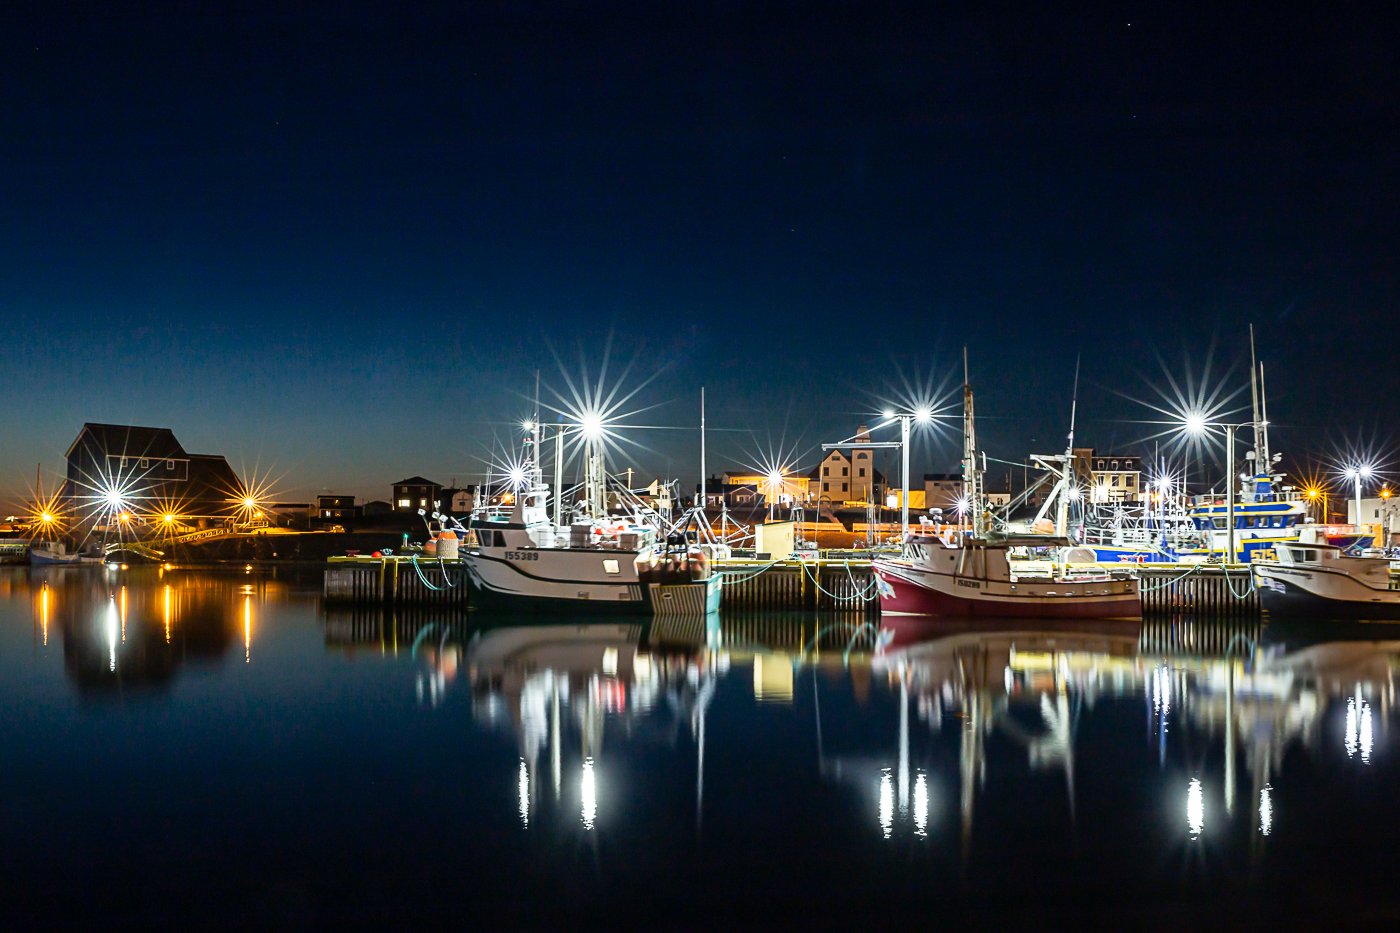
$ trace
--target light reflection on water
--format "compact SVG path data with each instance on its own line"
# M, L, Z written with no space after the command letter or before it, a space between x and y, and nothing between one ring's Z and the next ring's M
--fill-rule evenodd
M1209 624L1192 620L1188 641L1174 642L1170 627L889 620L852 650L860 626L801 616L515 625L483 616L320 610L313 593L276 579L145 571L114 579L78 574L10 574L0 594L0 659L7 669L37 669L81 704L78 712L50 709L53 753L82 762L84 748L65 743L71 717L100 707L105 724L134 723L172 749L196 746L195 732L244 731L247 757L272 786L342 788L343 772L373 774L374 800L355 799L387 820L416 818L413 797L394 801L400 789L441 786L461 840L491 839L500 865L542 858L525 840L547 847L542 876L570 877L568 836L587 838L602 877L639 865L735 863L763 872L748 850L773 837L817 859L808 871L848 872L889 856L885 882L911 895L923 885L1010 885L1125 872L1148 891L1173 891L1180 879L1162 871L1161 848L1193 843L1220 865L1286 863L1291 848L1316 849L1292 814L1304 799L1331 810L1324 829L1352 842L1366 837L1367 811L1392 806L1327 776L1350 759L1384 772L1400 641L1272 642L1258 630L1213 640L1237 646L1229 659L1198 650ZM1001 878L993 866L1028 849L1046 857L1016 879ZM1103 854L1119 826L1134 826L1140 849ZM10 710L32 700L12 677L2 682ZM317 815L315 795L300 804L331 828L342 810ZM306 750L327 743L336 753L322 764ZM185 760L181 753L163 760L163 780ZM515 835L499 834L499 817L510 819ZM1236 794L1259 805L1233 809ZM215 748L200 761L224 761Z

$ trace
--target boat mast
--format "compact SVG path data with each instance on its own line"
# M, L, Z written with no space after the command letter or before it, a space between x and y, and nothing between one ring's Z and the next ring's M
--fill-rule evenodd
M696 504L697 514L703 524L705 509L707 503L706 474L706 439L705 386L700 386L700 471L699 500Z
M1272 469L1267 434L1267 424L1266 403L1264 399L1263 373L1262 364L1258 362L1255 349L1254 329L1252 323L1249 326L1251 358L1251 382L1254 446L1255 457L1253 467L1254 476L1267 475ZM1255 481L1251 477L1251 485L1255 485Z
M971 514L971 530L975 538L985 537L986 531L982 505L981 473L977 462L973 394L969 381L967 347L964 347L964 376L963 399L964 408L963 431L964 438L963 467L964 492Z
M1055 534L1060 537L1068 536L1068 508L1069 496L1072 485L1073 454L1077 408L1077 390L1080 368L1080 359L1077 355L1072 399L1070 425L1067 440L1067 445L1061 468L1060 494L1058 499Z
M543 483L543 475L542 454L540 448L541 432L540 419L540 372L537 368L536 374L533 413L531 421L531 439L532 485L538 486Z

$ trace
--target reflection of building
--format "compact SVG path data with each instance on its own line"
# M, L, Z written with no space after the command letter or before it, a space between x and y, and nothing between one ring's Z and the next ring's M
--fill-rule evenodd
M168 428L86 423L70 447L66 455L66 479L62 493L72 514L83 514L106 508L129 508L140 514L167 509L197 519L226 518L235 512L243 495L242 484L223 456L188 453Z
M251 661L251 640L263 594L252 585L167 574L152 582L145 574L126 584L87 571L64 573L69 568L53 568L38 585L35 602L35 622L44 645L61 636L65 670L82 697L91 698L165 689L174 679L181 665L194 661L222 661L240 641L244 660Z

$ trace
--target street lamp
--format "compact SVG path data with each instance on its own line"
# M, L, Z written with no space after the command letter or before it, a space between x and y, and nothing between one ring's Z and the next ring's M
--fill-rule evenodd
M1226 437L1227 459L1227 513L1226 517L1227 533L1227 551L1223 562L1227 564L1234 561L1236 540L1235 515L1236 496L1235 437L1236 431L1240 428L1257 426L1254 421L1235 424L1225 424L1206 421L1204 417L1197 413L1190 413L1184 420L1184 427L1187 432L1194 435L1202 435L1209 427L1217 427L1223 429Z
M1355 523L1358 533L1361 527L1361 490L1362 480L1373 476L1373 467L1368 464L1361 464L1346 467L1343 472L1346 477L1354 481Z
M907 539L909 530L909 499L910 495L909 472L909 442L912 422L922 425L930 424L933 419L933 411L928 405L920 405L910 412L898 412L888 407L883 413L887 424L897 419L901 429L901 480L902 484L901 507L901 540Z

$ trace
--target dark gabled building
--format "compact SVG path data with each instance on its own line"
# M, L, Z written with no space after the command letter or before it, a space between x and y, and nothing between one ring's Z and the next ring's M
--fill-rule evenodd
M87 516L102 510L106 502L144 516L168 509L193 518L227 518L234 514L242 495L243 485L223 456L188 453L168 428L86 423L66 453L66 474L62 494L72 512Z
M420 476L412 476L392 484L393 492L390 502L396 512L414 512L420 509L432 512L434 502L439 499L442 485Z

